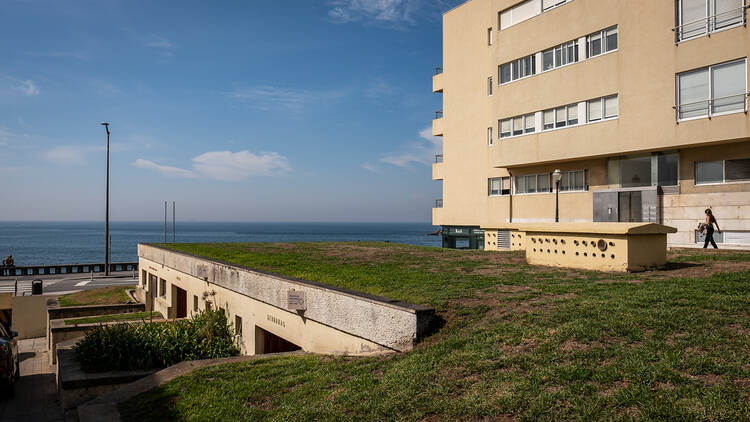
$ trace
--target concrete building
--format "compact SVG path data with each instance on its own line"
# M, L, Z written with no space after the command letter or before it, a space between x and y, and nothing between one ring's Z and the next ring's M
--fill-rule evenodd
M443 196L433 210L433 223L444 227L444 246L484 247L484 232L499 232L498 248L508 248L506 227L511 223L554 222L558 196L560 222L654 222L679 228L667 237L670 245L694 245L702 241L695 230L706 208L712 208L724 233L715 237L725 245L750 245L750 127L747 66L750 44L746 0L470 0L443 15L443 65L433 78L433 91L442 94L443 108L433 122L433 135L443 136L443 153L433 166L433 179L442 181ZM559 179L559 197L554 188Z
M145 304L147 310L157 311L169 319L188 317L209 307L222 310L234 327L242 353L248 355L300 350L313 353L359 355L411 350L430 328L434 315L433 309L343 289L319 283L271 274L232 264L174 251L156 246L138 244L140 277L136 292L139 301Z

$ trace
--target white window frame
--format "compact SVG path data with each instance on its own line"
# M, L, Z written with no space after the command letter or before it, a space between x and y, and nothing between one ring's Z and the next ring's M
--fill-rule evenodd
M487 93L489 97L493 96L493 77L491 76L489 76L487 80Z
M616 25L593 33L586 36L586 43L587 59L589 59L618 51L620 43L619 33L619 29L618 25ZM607 49L607 38L606 33L613 30L617 30L617 39L618 47L610 50ZM599 54L592 54L591 41L592 36L599 36L601 44L601 50Z
M488 127L487 129L488 145L491 146L493 145L493 140L494 142L493 135L493 127Z
M718 15L713 10L712 4L715 5L715 0L705 0L705 18L685 23L683 20L683 0L677 1L677 25L673 30L675 33L675 44L706 36L710 36L711 34L727 30L746 25L747 21L747 16L746 11L747 5L747 0L742 0L741 8L731 10L725 13L741 11L741 17L740 21L730 25L723 26L717 29L716 27L716 19ZM682 27L697 23L705 19L705 24L701 33L686 37L682 37ZM713 19L713 25L710 23Z
M517 196L530 195L540 195L549 194L553 193L553 182L551 178L551 173L538 173L534 174L514 176L513 183L513 194ZM548 183L549 191L544 192L523 192L519 193L517 189L517 183L515 183L515 180L520 177L528 178L526 177L536 176L536 189L538 190L540 176L545 176L549 179ZM528 184L525 183L526 189L528 191Z
M536 126L535 117L536 119L535 113L529 113L525 114L519 115L512 117L498 120L499 139L514 138L532 134L537 133ZM510 126L510 132L502 132L502 122L506 122L504 121L508 121ZM521 119L520 128L521 134L515 134L515 132L519 130L515 125L516 119ZM529 131L527 123L530 119L534 124L533 131ZM501 135L504 133L510 133L506 136Z
M694 186L710 186L730 184L746 184L750 183L750 180L745 180L727 181L726 176L726 162L731 160L713 160L696 161L694 164ZM719 161L722 163L722 182L715 182L699 183L697 179L697 167L699 163L713 162L717 162ZM746 158L737 159L737 160L750 159L750 157Z
M619 94L614 94L616 95L612 95L591 99L586 101L586 123L596 123L604 121L611 120L619 118ZM616 98L618 102L618 112L615 116L607 117L605 113L606 111L605 103L606 105L606 100L612 98ZM600 119L590 120L590 115L591 103L595 101L599 101L600 111Z
M488 46L492 46L494 41L493 38L494 38L493 33L493 28L491 27L489 28L488 29Z
M531 77L539 73L536 61L536 54L532 54L498 65L498 85L500 86ZM502 82L502 70L503 66L510 66L510 78L507 82ZM522 71L521 70L526 60L530 60L531 73L521 76ZM516 71L516 64L518 69Z
M512 189L511 177L506 176L504 177L496 177L488 178L488 197L495 197L510 196ZM492 192L492 182L498 179L500 183L498 193L494 194ZM502 193L503 189L503 183L504 179L508 181L509 191L506 195Z
M562 177L560 183L560 193L567 193L584 192L588 192L588 179L587 181L588 175L586 169L582 169L578 170L570 170L562 171L562 176L563 178L566 174L570 179L571 175L574 179L576 173L583 173L583 189L574 189L576 188L570 189L562 190Z
M740 113L748 113L748 96L747 73L747 58L740 58L699 68L688 70L675 74L675 89L676 97L675 116L677 123L699 119L712 118L718 116ZM735 110L716 113L713 112L715 97L714 99L713 74L714 68L721 66L740 62L744 63L745 72L744 107L740 110ZM706 69L707 69L709 91L709 98L705 99L707 113L703 115L695 116L684 118L680 118L680 108L684 106L680 102L680 76L685 74ZM688 105L705 102L703 101L685 104Z

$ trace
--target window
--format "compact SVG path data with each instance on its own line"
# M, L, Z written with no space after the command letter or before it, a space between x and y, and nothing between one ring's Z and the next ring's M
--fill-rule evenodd
M543 129L546 130L553 129L555 124L554 121L554 110L545 110L543 113Z
M679 155L676 151L670 153L655 153L657 164L657 183L661 186L678 186ZM653 160L652 165L653 167Z
M683 73L677 75L678 94L677 105L677 120L711 116L717 114L745 111L747 98L746 65L746 58L736 61L725 63Z
M547 11L555 7L559 6L563 4L569 0L543 0L543 11Z
M167 296L166 295L166 280L164 279L159 279L159 295L163 297Z
M567 106L559 107L555 109L546 110L543 112L544 126L544 130L547 130L555 128L559 128L578 124L578 104L573 104Z
M491 27L487 29L488 44L490 47L493 43L493 31Z
M545 71L572 63L577 62L579 58L578 51L578 45L576 41L571 41L566 43L565 43L549 49L542 52L543 62L543 68Z
M511 119L500 120L500 138L510 137L512 133L511 130Z
M679 183L678 177L679 171L679 153L675 151L669 151L635 156L625 157L609 160L608 167L609 184L621 187L671 186L677 186Z
M535 55L530 55L499 66L498 68L499 76L499 83L502 84L506 83L526 77L534 75L536 72L536 60Z
M746 159L724 160L704 162L696 162L695 167L695 181L696 185L705 184L712 184L730 182L750 182L750 158Z
M487 132L488 141L488 145L493 145L493 129L492 127L488 127Z
M619 114L619 109L618 96L614 95L608 97L600 98L587 101L587 121L592 122L602 120L602 118L608 119L617 117Z
M565 171L561 173L560 188L560 192L586 191L587 189L585 182L585 176L586 174L584 170L579 170L577 171Z
M588 56L589 58L597 56L601 54L616 50L618 47L618 27L617 26L607 29L591 34L587 37L588 51Z
M550 173L544 173L542 174L537 174L521 176L515 176L515 190L516 194L539 193L547 193L551 192L550 185Z
M199 310L199 302L198 297L199 296L195 295L193 297L193 310L196 312L200 311Z
M504 196L510 194L510 177L500 177L496 178L492 178L488 179L488 196Z
M676 37L678 42L688 39L704 35L736 25L741 24L745 22L744 5L743 0L679 0L677 3L677 20Z
M535 114L531 113L533 114L528 114L524 116L525 122L525 128L524 132L527 133L534 133L535 131Z
M566 126L566 107L560 107L556 109L555 110L555 127L557 128Z
M578 104L575 104L567 106L567 126L570 126L578 124Z
M517 24L533 17L541 13L541 7L540 0L526 0L510 8L505 10L500 13L500 26L501 30Z
M235 322L234 326L235 332L236 337L242 338L243 332L242 328L243 326L241 317L237 315L235 315Z
M492 77L489 77L487 83L487 92L488 96L492 96L493 94L493 88Z
M500 138L515 136L519 136L525 134L535 132L535 113L531 113L523 116L517 116L513 118L500 120L499 122L500 130Z
M147 277L148 273L144 270L142 270L141 273L141 278L140 283L141 285L145 285L147 281Z

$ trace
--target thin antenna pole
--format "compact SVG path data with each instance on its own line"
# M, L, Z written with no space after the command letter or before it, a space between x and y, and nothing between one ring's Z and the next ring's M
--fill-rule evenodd
M173 243L176 243L176 219L175 215L176 211L176 203L177 202L173 201Z
M166 245L167 241L167 201L165 201L164 206L164 242Z

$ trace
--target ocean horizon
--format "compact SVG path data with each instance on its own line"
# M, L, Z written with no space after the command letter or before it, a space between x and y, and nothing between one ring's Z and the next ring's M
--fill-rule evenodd
M441 237L428 235L441 227L427 223L399 222L235 222L177 221L174 239L177 243L240 242L314 242L375 241L437 247L441 247ZM16 265L50 265L96 263L104 262L104 242L105 230L104 221L0 221L0 255L5 256L12 254ZM164 243L164 221L141 222L125 221L110 221L111 251L112 262L133 262L137 260L137 243ZM167 222L167 242L173 242L172 221Z

